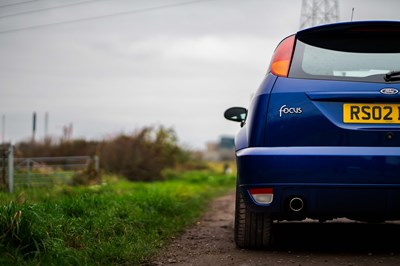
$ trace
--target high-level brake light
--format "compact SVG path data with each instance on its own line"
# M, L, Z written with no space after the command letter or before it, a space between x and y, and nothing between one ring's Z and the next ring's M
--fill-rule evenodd
M271 61L270 68L270 72L275 75L283 77L287 77L288 75L292 57L294 48L295 40L295 35L291 35L282 41L278 46L275 51Z

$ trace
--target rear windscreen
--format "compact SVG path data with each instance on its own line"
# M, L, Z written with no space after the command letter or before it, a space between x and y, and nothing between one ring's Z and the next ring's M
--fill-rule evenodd
M341 80L376 82L385 82L384 78L386 73L393 71L400 71L400 52L393 49L382 49L383 44L380 49L376 49L378 46L374 45L375 49L367 49L367 42L339 40L343 45L335 49L334 45L320 45L320 47L297 40L290 70L289 77L297 78L316 79ZM351 49L343 49L348 46ZM376 43L376 38L373 43Z

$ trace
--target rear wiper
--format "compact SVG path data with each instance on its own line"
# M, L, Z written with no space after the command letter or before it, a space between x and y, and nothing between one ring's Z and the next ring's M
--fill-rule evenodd
M387 81L400 81L400 71L391 71L387 73L384 78L386 82Z

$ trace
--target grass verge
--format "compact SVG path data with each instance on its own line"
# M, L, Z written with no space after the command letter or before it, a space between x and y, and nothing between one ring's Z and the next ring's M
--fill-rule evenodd
M197 219L205 208L210 199L234 187L235 177L207 172L188 172L178 175L168 174L171 180L163 182L143 183L134 183L122 181L112 182L106 185L74 188L64 187L49 191L29 191L11 199L9 195L0 194L0 265L137 265L145 262L171 238Z

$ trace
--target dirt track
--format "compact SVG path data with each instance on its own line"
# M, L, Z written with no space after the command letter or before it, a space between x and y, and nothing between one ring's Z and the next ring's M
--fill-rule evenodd
M234 194L232 193L214 201L205 215L195 226L189 229L181 236L175 239L167 249L162 251L149 265L240 265L244 266L263 265L341 265L351 266L364 265L400 265L400 224L396 223L378 224L366 224L343 220L320 224L315 222L301 223L284 223L274 224L277 234L276 246L270 250L247 250L237 249L233 240Z

